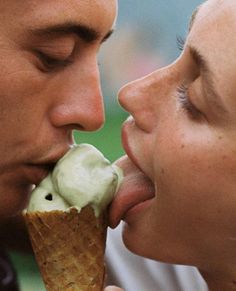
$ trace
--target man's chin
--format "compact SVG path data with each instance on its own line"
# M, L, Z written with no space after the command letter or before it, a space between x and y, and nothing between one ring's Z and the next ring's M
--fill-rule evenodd
M2 207L1 206L0 215L0 219L2 219L18 215L19 214L26 208L28 203L30 194L32 191L32 185L19 185L14 187L12 184L10 187L1 187L1 184L0 187L0 199L0 203Z

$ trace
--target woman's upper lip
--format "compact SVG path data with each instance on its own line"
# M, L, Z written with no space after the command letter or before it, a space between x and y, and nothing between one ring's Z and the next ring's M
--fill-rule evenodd
M142 171L142 170L139 165L137 160L133 154L129 146L128 139L129 141L129 135L128 130L127 130L129 126L135 123L133 118L131 117L129 117L123 125L122 130L122 144L125 151L127 155L133 163L138 168Z

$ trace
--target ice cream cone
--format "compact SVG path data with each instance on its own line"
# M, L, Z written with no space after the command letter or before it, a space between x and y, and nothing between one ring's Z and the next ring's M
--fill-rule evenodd
M79 214L75 208L71 208L69 212L56 210L45 212L26 212L24 215L37 261L47 290L54 291L64 291L68 290L85 291L99 291L103 290L104 284L105 269L104 264L104 257L107 223L106 214L100 215L100 217L95 217L93 209L87 205Z

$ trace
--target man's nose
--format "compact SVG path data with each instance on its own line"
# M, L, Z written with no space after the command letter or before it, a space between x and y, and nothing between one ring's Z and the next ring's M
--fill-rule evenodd
M81 72L67 75L67 79L61 80L62 84L59 84L57 91L58 99L57 97L56 105L51 112L51 120L54 126L59 127L66 127L86 131L94 131L100 128L104 122L104 109L103 98L100 85L100 77L97 65L83 70L81 67Z

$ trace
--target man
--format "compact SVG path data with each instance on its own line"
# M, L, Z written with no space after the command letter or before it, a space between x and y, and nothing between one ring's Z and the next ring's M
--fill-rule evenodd
M20 213L27 203L33 184L38 184L47 174L57 161L69 148L73 143L73 130L93 131L101 127L104 121L103 103L97 64L97 53L101 45L111 34L115 22L117 10L117 0L111 0L81 0L49 0L45 1L35 0L9 1L0 1L0 55L0 95L1 125L0 132L2 139L0 146L0 223L3 224L7 219ZM0 260L0 290L15 290L10 281L6 280L8 267L6 254L2 254ZM1 244L5 236L1 235Z

